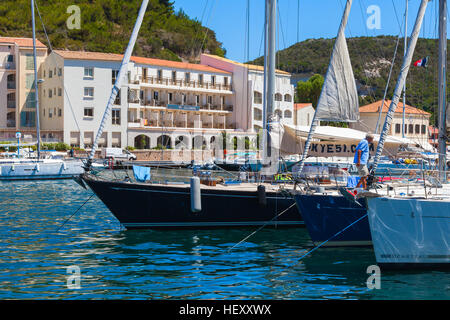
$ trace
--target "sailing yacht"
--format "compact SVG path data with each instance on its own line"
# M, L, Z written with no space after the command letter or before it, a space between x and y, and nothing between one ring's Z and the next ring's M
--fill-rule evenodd
M37 143L37 158L23 158L19 157L14 159L0 159L0 181L46 179L63 179L72 178L79 175L84 172L83 168L83 164L81 160L47 159L42 159L41 156L40 131L39 120L39 95L36 93L36 127L38 140ZM38 89L36 47L34 0L31 0L32 27L33 35L34 76L34 87L37 92ZM20 133L17 133L17 138L20 139Z
M447 0L439 0L439 102L439 181L442 185L434 191L428 189L424 186L421 194L417 193L414 197L406 197L386 196L367 199L369 224L377 263L382 267L395 269L402 268L435 268L440 267L449 269L450 265L450 185L448 181L446 170L446 149L448 114L446 115L447 100L446 95L447 33ZM385 126L389 129L389 123Z
M344 190L340 192L309 191L296 193L295 199L300 212L304 219L306 227L315 245L321 244L328 246L364 246L371 245L372 241L367 214L367 205L366 201L370 197L361 197L365 192L358 193L358 201ZM327 88L328 84L332 88L340 88L332 82L337 78L332 71L336 70L345 71L344 66L338 68L332 65L347 60L347 75L351 69L345 38L344 31L352 1L348 1L341 24L330 65L319 101L315 117L322 119L322 113L326 116L332 111L343 107L340 100L349 86L343 90L333 90ZM398 77L396 89L389 110L395 110L411 63L412 57L421 27L428 0L423 0L419 11L409 45ZM410 195L421 185L406 185L401 182L390 182L389 184L377 185L382 189L376 189L376 194L388 195L390 193ZM377 140L377 153L375 157L373 175L375 175L377 166L387 138L387 129ZM309 150L309 144L315 130L315 125L313 121L308 139L305 145L303 157L304 160ZM386 116L385 128L390 118ZM338 53L344 56L335 59ZM339 113L333 112L340 120ZM330 92L335 94L330 96ZM357 109L353 109L355 113ZM355 104L357 106L357 99Z
M287 226L291 227L302 226L303 222L291 194L283 189L290 187L283 184L259 183L209 183L205 184L183 183L172 181L161 183L152 183L137 179L115 180L98 176L90 168L91 162L97 146L98 138L102 135L103 125L109 115L109 111L124 77L127 64L131 55L148 2L148 0L143 0L140 11L115 84L86 166L87 172L80 177L105 204L121 223L127 228L199 228L260 226L264 225L282 227ZM265 110L274 104L275 52L276 0L266 0L266 28L265 75ZM277 142L275 135L271 143Z

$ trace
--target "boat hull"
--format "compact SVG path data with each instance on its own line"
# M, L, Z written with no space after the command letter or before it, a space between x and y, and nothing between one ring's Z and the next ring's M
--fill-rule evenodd
M84 172L81 161L53 162L37 162L29 161L31 162L13 163L15 164L5 163L0 163L0 181L27 180L61 179L69 179L79 175Z
M257 190L246 191L206 189L201 189L201 211L197 213L191 213L190 188L185 186L168 186L157 184L115 182L100 180L83 175L83 179L87 184L104 203L121 223L128 229L162 229L240 227L259 226L264 225L278 227L298 227L303 226L303 220L296 207L292 197L269 191L266 195L266 205L259 204ZM283 211L286 211L277 218L274 218Z
M349 201L342 196L332 195L310 195L298 194L294 197L299 210L304 220L305 225L312 240L314 245L333 246L369 246L372 244L368 220L365 216L367 212L366 208L353 203ZM348 227L345 231L337 235L340 231ZM361 220L349 227L353 223L359 219Z
M407 269L450 268L450 200L406 199L382 198L368 199L368 215L376 259L377 263L386 269Z

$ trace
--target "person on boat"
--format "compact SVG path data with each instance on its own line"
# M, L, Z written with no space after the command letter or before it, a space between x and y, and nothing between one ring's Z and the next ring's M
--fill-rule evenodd
M367 189L367 177L369 176L369 172L367 164L369 157L369 146L373 141L374 137L371 133L367 133L365 139L361 140L356 148L354 159L354 162L356 165L360 179L356 187L357 188L361 186L365 189Z
M71 158L75 157L74 156L74 149L73 146L69 152Z

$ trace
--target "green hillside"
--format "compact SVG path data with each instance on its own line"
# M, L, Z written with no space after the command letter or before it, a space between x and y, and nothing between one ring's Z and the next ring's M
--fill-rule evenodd
M397 40L394 36L380 36L378 37L360 37L347 39L350 56L361 99L361 105L382 99ZM437 107L437 81L438 41L434 39L419 39L416 47L413 62L429 55L429 63L428 68L411 67L407 81L407 103L435 114ZM292 73L300 78L304 75L317 74L325 75L335 39L311 39L296 44L277 53L278 68ZM392 97L393 92L402 61L404 46L401 38L398 49L392 77L389 88L388 98ZM263 66L263 58L261 57L252 62ZM431 120L434 121L434 115Z
M125 50L142 1L137 0L36 0L53 46L57 49L81 50L120 53ZM215 33L211 30L202 26L200 22L189 18L184 12L174 12L173 2L166 0L150 0L145 17L134 52L137 55L175 60L196 60L201 51L206 51L223 57L226 51L216 39ZM30 0L1 0L0 5L0 36L31 36L31 15ZM72 5L78 5L81 10L81 28L77 30L69 30L66 25L66 21L71 14L67 12L67 8ZM37 36L43 43L47 44L40 21L36 13Z

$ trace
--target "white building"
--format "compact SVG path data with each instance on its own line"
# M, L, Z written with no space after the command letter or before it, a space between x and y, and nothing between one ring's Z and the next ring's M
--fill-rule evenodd
M34 85L34 67L33 44L31 38L22 38L0 37L0 139L8 140L14 138L17 131L21 131L24 137L30 136L36 139L36 99ZM47 47L40 42L36 40L38 75L39 78L41 75L41 66L47 56Z
M100 147L122 147L131 146L141 149L149 149L158 147L175 148L192 148L211 149L214 141L225 132L230 140L236 138L242 141L246 138L255 147L257 133L262 126L263 67L243 65L217 56L202 55L202 65L139 57L132 57L128 67L128 78L124 81L99 144ZM40 87L41 93L41 126L46 132L42 139L62 141L73 146L87 149L91 147L101 120L121 63L123 55L91 52L60 51L56 50L49 55L42 67L43 83ZM293 124L293 101L294 89L290 82L290 74L277 70L275 112L286 123Z
M263 125L263 97L264 75L264 68L260 66L239 63L222 57L206 54L201 54L201 64L228 71L233 74L234 90L234 99L235 111L233 114L233 120L236 124L236 128L255 133L259 131ZM274 112L285 124L294 124L293 116L294 112L293 104L294 98L294 88L291 84L291 74L280 70L276 70L275 89L275 97Z
M297 103L295 104L294 105L294 125L299 126L310 126L312 122L312 120L314 116L315 110L312 105L311 103Z
M122 55L115 54L66 51L55 50L48 57L42 67L44 83L40 86L42 101L40 111L41 127L50 133L42 135L43 140L51 140L62 141L73 146L84 148L91 148L111 92L113 80L122 60ZM122 89L112 109L112 113L99 143L99 147L126 146L127 121L126 117L128 105L127 96L123 97L123 92L127 93L128 85L127 82Z

